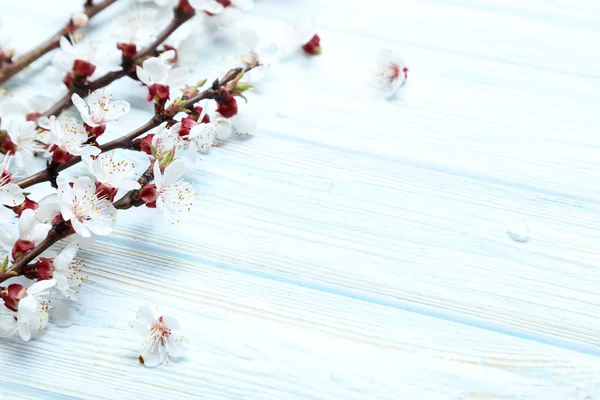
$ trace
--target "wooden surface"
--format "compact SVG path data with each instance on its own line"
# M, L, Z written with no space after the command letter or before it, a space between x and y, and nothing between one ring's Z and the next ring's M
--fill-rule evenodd
M89 279L83 284L75 324L66 330L51 326L44 338L35 342L0 341L0 399L177 399L600 399L600 288L599 180L600 6L595 1L437 0L422 1L258 0L250 21L268 29L308 8L318 16L324 52L320 57L287 60L249 99L262 116L260 128L248 140L233 140L207 154L189 174L198 192L195 210L179 225L166 224L145 208L120 214L116 236L105 238L83 254ZM126 328L135 310L147 301L168 306L180 313L194 346L188 357L154 370L137 364L135 338ZM377 99L367 86L369 69L382 46L402 53L410 69L409 81L393 101ZM76 9L79 1L65 0L63 5L24 1L6 6L15 27L46 20L37 30L52 33L68 10ZM123 123L124 131L150 116L142 87L125 81L110 86L116 98L129 100L136 110ZM223 47L199 43L207 78L219 73L218 57L228 53ZM531 230L528 243L513 242L506 232L524 219ZM33 69L37 85L25 82L26 74L12 83L58 95ZM35 36L13 39L33 46ZM111 18L103 14L94 25Z

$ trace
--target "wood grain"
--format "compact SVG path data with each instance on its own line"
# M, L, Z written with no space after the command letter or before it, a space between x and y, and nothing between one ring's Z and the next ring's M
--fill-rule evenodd
M263 118L256 134L213 149L189 173L198 193L197 207L181 224L168 225L143 208L120 214L116 237L104 238L85 255L89 280L83 285L76 325L66 330L52 328L42 340L27 344L0 341L0 382L0 398L83 398L406 399L595 399L600 391L600 301L599 180L598 93L600 89L599 6L593 1L520 2L483 0L423 1L288 1L260 0L250 19L267 32L276 32L284 21L312 7L319 18L324 54L314 59L299 57L278 64L270 81L261 83L249 102ZM135 364L135 343L125 328L135 309L147 300L170 306L182 315L196 346L187 359L151 371ZM380 47L391 47L403 54L410 69L408 83L392 102L376 98L366 85L369 69ZM115 97L129 100L135 109L119 126L126 132L149 117L143 89L129 80L110 87ZM197 77L218 77L222 67L216 60L234 48L199 42L203 58ZM528 221L531 239L525 243L512 242L506 231L520 220ZM52 95L53 87L36 75L30 82L14 80Z

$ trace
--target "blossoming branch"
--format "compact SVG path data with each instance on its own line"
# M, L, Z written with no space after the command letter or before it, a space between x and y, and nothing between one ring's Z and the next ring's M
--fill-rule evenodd
M176 47L164 44L171 34L188 21L195 24L200 17L206 26L218 30L231 21L226 14L251 9L252 0L153 0L156 6L171 10L172 18L163 29L156 29L157 8L137 7L129 14L117 19L118 31L115 47L120 53L120 65L112 65L89 38L74 35L90 18L117 0L107 0L96 3L86 0L84 16L73 16L69 25L29 56L24 56L13 62L11 56L0 65L0 83L43 54L60 46L51 63L61 74L56 83L67 86L67 94L55 102L15 98L0 107L0 153L5 154L0 179L0 245L6 254L0 260L0 337L18 336L25 341L41 336L52 314L56 323L60 317L51 304L51 298L57 296L73 301L77 300L85 265L77 256L79 250L91 245L96 237L112 234L119 213L133 207L146 207L174 223L193 206L194 187L184 179L186 165L197 163L198 156L232 136L250 134L256 126L256 115L246 107L247 93L283 55L287 46L310 57L321 53L320 40L312 24L293 26L290 36L279 42L264 42L253 29L243 29L239 38L247 52L227 60L228 72L211 83L195 75L188 67L196 62L195 30ZM182 354L189 340L175 331L179 326L175 319L153 308L141 308L131 327L145 337L139 361L150 367ZM115 128L119 120L126 117L131 108L127 101L116 99L107 91L109 83L127 76L147 88L146 100L153 106L153 116L141 126L112 140L104 141L107 127ZM27 167L40 157L47 158L46 167L17 181L12 173ZM35 202L24 189L48 182L53 192ZM144 161L140 173L122 152L135 152ZM88 173L70 177L62 172L79 164L84 165Z

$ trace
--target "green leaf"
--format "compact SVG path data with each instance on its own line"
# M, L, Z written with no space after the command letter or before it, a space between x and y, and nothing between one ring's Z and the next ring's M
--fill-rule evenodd
M6 270L9 261L8 256L4 259L4 260L2 264L0 266L0 271L2 271Z
M245 82L238 82L237 87L236 85L236 90L240 92L243 92L254 87L253 85Z

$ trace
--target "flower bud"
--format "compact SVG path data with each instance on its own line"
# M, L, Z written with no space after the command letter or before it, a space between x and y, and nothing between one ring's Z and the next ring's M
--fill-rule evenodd
M75 59L73 66L73 70L75 78L79 80L84 80L91 76L95 72L96 66L90 62L78 59Z
M130 58L134 57L137 53L137 48L135 44L133 43L118 43L117 45L117 49L121 50L123 58L127 58L126 57Z
M17 149L15 145L12 141L6 130L0 130L0 153L5 154L15 154Z
M135 139L133 147L136 149L138 149L143 152L149 155L153 155L152 146L152 142L155 135L154 134L150 134L140 139Z
M4 301L4 305L10 310L17 313L19 301L27 296L27 292L25 287L19 284L12 284L0 291L0 298Z
M149 92L147 97L147 101L153 101L158 104L162 102L163 104L170 98L170 94L169 85L155 84L148 87Z
M53 279L53 274L56 269L53 262L55 258L48 258L40 257L40 260L32 267L33 271L29 271L27 277L31 279L44 280Z
M84 127L90 136L97 138L101 136L105 131L106 129L106 125L101 125L96 127L92 127L85 123L84 122Z
M71 154L65 149L61 147L55 146L57 145L52 145L49 149L49 150L52 154L53 158L53 162L54 161L58 163L66 163L70 162L73 157L73 155Z
M99 198L107 198L112 202L114 202L115 197L118 191L118 189L104 183L99 182L95 182L96 188L96 196Z
M79 12L81 13L76 13L72 14L71 18L67 26L68 31L72 34L73 33L77 30L82 28L88 23L89 19L89 17L84 13Z
M17 260L21 258L35 247L35 243L31 241L19 238L15 243L12 249L11 253L13 260Z
M307 54L312 55L317 55L321 53L322 51L320 44L320 37L316 34L311 38L312 39L302 46L302 48Z
M178 133L178 134L181 138L185 138L189 135L190 131L196 124L196 120L190 117L186 117L181 120L181 127Z
M26 196L24 202L17 206L10 208L14 211L18 218L20 218L23 211L27 209L35 210L39 207L38 203L32 200L27 197Z
M217 110L223 117L227 118L231 118L237 114L238 110L237 102L233 96L226 96L225 98L218 102L217 106Z
M152 208L156 208L156 201L158 197L155 183L150 185L144 186L141 191L140 198L145 203L147 207Z

